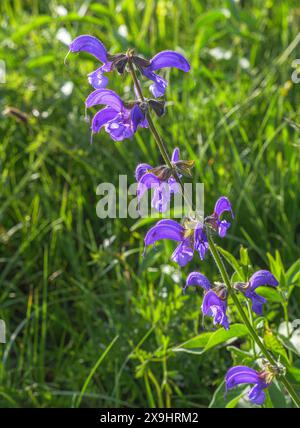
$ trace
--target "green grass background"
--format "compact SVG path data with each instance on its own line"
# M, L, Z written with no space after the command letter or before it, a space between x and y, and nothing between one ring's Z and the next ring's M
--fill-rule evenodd
M223 247L237 255L241 245L247 248L255 266L268 268L267 252L274 254L277 248L286 268L300 257L300 163L299 116L299 85L291 82L293 60L300 57L300 9L298 1L155 0L139 1L40 1L2 0L1 4L0 57L6 61L6 83L0 85L0 199L0 316L7 324L7 344L0 344L0 406L46 407L95 406L208 406L231 361L225 349L202 355L181 353L167 354L167 350L198 334L203 329L200 311L201 293L182 296L181 289L188 271L197 269L218 280L218 276L210 257L201 265L197 257L181 274L170 260L173 243L163 243L143 257L143 237L150 223L129 219L101 220L96 216L97 184L108 181L118 185L118 174L128 174L129 182L134 182L134 169L138 162L161 163L155 144L147 130L140 130L132 140L114 144L104 132L94 137L94 145L89 145L90 129L84 118L84 100L91 90L85 75L98 66L97 60L87 54L69 55L66 67L63 60L69 48L56 38L58 30L64 27L73 37L88 33L99 37L112 53L133 47L148 59L162 49L178 49L191 61L192 71L188 74L173 70L167 73L170 82L167 92L167 113L158 123L169 150L178 145L184 158L195 160L195 181L205 182L205 209L209 214L217 197L224 194L232 200L236 217ZM110 86L126 99L131 82L127 76L110 75ZM299 293L290 301L290 319L300 318ZM281 307L273 303L271 321L277 326L283 318ZM68 80L75 84L70 96L63 95L61 88ZM19 120L7 107L17 108L27 116L25 121ZM67 9L68 15L60 16L56 10L60 4ZM225 58L215 58L213 48L221 48Z

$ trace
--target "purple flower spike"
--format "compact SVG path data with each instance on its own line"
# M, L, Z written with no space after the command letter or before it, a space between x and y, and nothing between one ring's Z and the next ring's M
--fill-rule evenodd
M169 203L171 199L171 195L179 192L180 188L174 177L170 176L168 169L163 167L153 168L147 164L141 164L136 167L135 177L138 182L137 193L139 203L144 194L150 189L154 189L154 194L152 200L152 205L158 212L164 212L168 209ZM179 159L179 149L175 148L172 157L172 162L177 162Z
M263 306L267 301L266 299L255 292L256 288L263 286L277 287L279 283L278 282L272 273L266 270L259 270L251 276L250 280L246 283L238 283L233 286L243 293L247 298L251 299L252 303L252 310L258 315L263 315Z
M266 374L263 372L258 372L255 370L246 366L236 366L229 369L225 377L226 389L229 390L241 384L250 384L255 385L249 390L248 396L251 402L258 405L262 405L265 400L265 393L263 390L267 388L270 384L266 382Z
M131 138L134 134L139 123L134 121L132 117L132 110L125 107L121 98L113 91L106 89L97 89L88 96L85 103L87 108L97 105L105 105L106 107L96 113L92 120L92 133L94 134L99 132L103 126L107 132L108 132L113 140L117 141L121 141L127 138Z
M88 80L91 85L96 89L104 88L107 86L108 80L103 74L105 72L111 71L111 62L108 61L107 56L107 51L105 47L100 40L93 36L87 35L81 35L72 41L69 47L70 52L76 53L82 51L84 51L92 55L104 64L102 66L88 75Z
M200 223L197 223L184 227L173 220L161 220L147 232L145 239L145 246L150 245L159 240L164 239L170 239L181 243L177 247L172 255L171 259L181 266L185 266L193 257L194 249L198 252L201 259L203 259L208 247L207 239ZM199 239L199 232L201 236Z
M221 218L224 212L230 212L230 213L233 219L234 217L230 201L227 197L221 196L217 201L215 205L214 211L212 215L206 218L206 222L209 223L212 228L217 231L219 235L221 238L225 237L229 228L231 224L231 223L226 220L221 220Z
M167 81L156 74L154 71L164 68L174 67L183 71L187 72L190 70L190 66L188 62L184 56L174 51L163 51L155 55L150 61L150 65L147 67L141 69L142 73L148 78L154 82L154 84L150 86L150 90L155 97L159 97L164 95L167 85Z
M229 328L229 324L228 319L226 314L227 306L227 301L222 299L217 295L213 289L205 293L203 298L202 309L203 314L209 316L213 317L214 325L222 325L227 331Z

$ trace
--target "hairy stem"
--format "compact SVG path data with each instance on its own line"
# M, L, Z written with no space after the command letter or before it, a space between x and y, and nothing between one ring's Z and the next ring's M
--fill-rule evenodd
M208 236L209 248L217 267L228 290L228 292L232 299L238 311L252 338L270 364L276 367L277 363L273 357L269 352L259 337L248 318L231 284L230 279L222 259L214 242L210 236ZM183 197L185 198L184 185L181 179L173 167L163 140L155 126L149 111L147 111L146 116L149 126L149 128L155 140L159 150L167 166L173 170L173 176L180 185ZM278 376L284 385L287 391L297 407L300 407L300 401L293 387L287 379L285 375ZM145 99L143 95L142 89L138 79L133 65L129 56L128 64L129 70L133 80L136 89L141 100L144 101ZM187 201L192 212L193 210L192 201L188 200Z

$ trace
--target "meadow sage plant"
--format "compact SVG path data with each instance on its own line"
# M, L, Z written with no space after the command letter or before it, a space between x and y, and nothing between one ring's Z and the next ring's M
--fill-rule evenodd
M101 41L90 35L83 35L76 38L70 45L70 52L86 51L103 64L87 76L88 80L95 90L86 98L86 109L98 105L105 106L93 116L91 127L93 134L100 132L103 127L114 141L121 141L132 138L139 127L150 129L165 164L154 167L147 163L138 165L135 172L137 183L137 195L139 202L148 189L155 189L151 205L159 212L165 212L173 194L184 190L183 181L184 176L192 177L193 161L180 159L179 148L175 148L171 157L152 117L152 111L158 118L165 113L164 99L160 99L165 93L168 82L156 72L161 69L173 67L188 73L190 69L189 61L181 54L170 50L162 51L150 59L146 59L131 49L124 53L110 54ZM213 284L200 272L191 272L187 277L183 292L190 286L203 288L202 313L212 318L215 325L230 332L230 323L228 317L229 301L235 308L234 313L239 315L240 319L246 328L255 348L253 363L260 367L259 371L243 365L235 366L229 369L225 377L226 390L230 390L239 385L244 384L252 386L248 394L249 401L259 406L265 402L267 389L275 379L281 381L296 406L300 407L300 401L292 385L286 376L286 369L265 344L253 324L251 311L247 313L243 307L249 298L252 305L252 311L259 316L263 316L263 305L268 302L254 290L261 286L278 287L278 281L272 273L266 270L260 270L252 275L246 282L233 282L230 278L218 248L214 241L215 237L225 238L230 225L229 218L235 219L231 203L227 197L221 196L216 203L213 213L203 218L194 210L190 201L190 214L180 223L168 218L158 221L145 235L145 248L162 239L178 242L171 259L182 267L187 265L192 260L195 250L199 257L199 270L207 252L210 252L217 267L222 281ZM109 83L107 74L115 71L120 74L129 73L132 79L134 100L127 103L111 89L106 89ZM153 98L144 96L141 81L146 78L153 82L149 88Z

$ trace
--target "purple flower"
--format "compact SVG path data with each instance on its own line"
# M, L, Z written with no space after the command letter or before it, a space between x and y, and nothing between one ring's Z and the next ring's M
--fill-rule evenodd
M93 106L102 104L106 106L95 114L92 120L92 134L98 133L104 125L105 130L109 133L112 139L116 141L121 141L127 138L131 138L135 132L138 126L146 127L144 116L138 112L139 108L136 104L132 109L128 109L124 104L120 97L113 91L106 89L97 89L88 96L85 103L87 108L89 108Z
M90 84L96 89L105 88L107 85L108 81L107 77L102 73L111 71L112 62L108 61L107 55L108 53L105 47L102 42L93 36L87 35L81 35L72 41L69 47L70 52L76 53L77 52L84 51L92 55L104 64L99 68L88 75L88 79Z
M154 188L154 192L152 200L152 205L158 212L164 212L167 210L172 194L179 192L179 185L171 174L172 172L165 166L153 168L148 164L138 164L135 172L135 176L138 183L137 193L139 203L146 191ZM171 161L176 163L179 159L179 149L175 148L173 152Z
M266 286L277 287L279 283L278 282L272 273L266 270L260 270L253 274L247 283L235 283L233 287L244 293L244 295L252 301L252 310L258 315L262 315L263 311L263 306L267 301L266 299L259 295L255 292L256 288L262 286Z
M150 66L141 68L141 72L148 78L154 82L150 87L150 90L156 98L164 95L167 85L167 81L161 77L157 75L154 71L164 68L174 67L183 71L188 72L190 69L190 65L184 56L174 51L166 50L159 53L153 57L150 61Z
M202 311L204 315L213 317L214 325L218 324L223 326L226 330L229 329L229 324L228 319L226 314L227 306L227 292L226 288L222 284L212 289L210 282L206 277L206 276L198 272L191 272L186 280L186 284L183 290L184 294L188 286L198 286L202 287L205 291L202 304Z
M222 196L216 202L213 214L205 219L206 223L208 223L213 229L217 231L220 237L225 237L228 229L230 226L232 224L224 219L222 221L221 218L224 212L230 212L233 219L234 217L230 201L227 197Z
M209 246L207 239L201 223L192 221L185 221L184 226L173 220L161 220L147 232L144 241L146 246L153 244L157 241L163 239L170 239L179 242L179 244L176 248L171 257L170 258L181 266L184 266L193 258L194 248L199 254L202 261Z
M229 390L241 384L251 384L254 386L249 390L248 396L251 402L258 405L262 405L266 398L264 390L269 386L269 382L266 381L267 373L263 372L258 372L255 370L246 366L236 366L229 369L225 377L226 389Z

